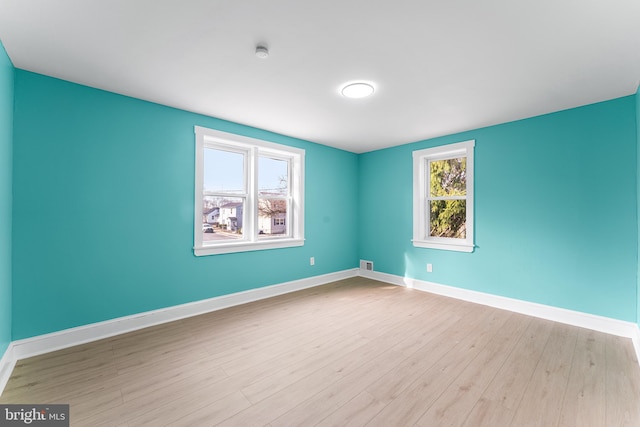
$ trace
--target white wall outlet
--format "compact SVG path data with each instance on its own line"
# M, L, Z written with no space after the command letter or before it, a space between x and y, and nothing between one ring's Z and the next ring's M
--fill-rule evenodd
M433 271L433 267L431 263L428 263L426 267L427 272L431 273Z
M309 261L311 266L314 266L315 264L315 259L314 257L310 257L310 261Z

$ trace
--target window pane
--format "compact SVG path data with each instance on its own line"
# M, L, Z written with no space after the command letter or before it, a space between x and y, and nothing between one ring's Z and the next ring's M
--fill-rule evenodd
M432 161L429 162L430 182L430 197L449 196L466 196L466 157Z
M203 225L202 229L203 237L203 242L208 242L238 240L243 238L243 225L244 199L236 197L219 197L205 196L203 199Z
M287 222L287 199L270 199L260 198L258 201L258 238L288 237L289 233L289 228Z
M244 154L217 149L209 148L204 148L204 191L231 193L244 193L245 189Z
M462 238L466 238L466 200L429 200L430 222L430 237Z
M260 156L258 165L259 169L258 174L258 187L259 195L268 197L279 196L288 196L289 161L280 159L276 159Z

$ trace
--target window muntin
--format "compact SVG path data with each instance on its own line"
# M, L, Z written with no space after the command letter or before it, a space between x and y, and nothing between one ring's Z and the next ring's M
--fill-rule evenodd
M442 249L469 252L473 251L473 158L474 140L465 142L415 151L413 155L414 159L414 226L413 245L419 247Z
M196 193L194 241L195 255L205 255L304 245L303 189L304 181L304 150L196 126Z

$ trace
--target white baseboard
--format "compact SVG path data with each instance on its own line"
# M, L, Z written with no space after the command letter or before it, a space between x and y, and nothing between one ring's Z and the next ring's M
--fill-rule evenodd
M400 286L406 287L454 298L549 320L602 332L632 339L640 362L640 330L637 324L619 320L561 308L504 297L435 283L393 275L385 273L360 270L361 276Z
M342 271L245 291L132 315L11 342L0 361L0 396L18 360L160 324L305 289L352 277L361 276L388 283L520 313L532 316L625 337L631 338L640 362L640 329L637 324L599 316L509 298L378 272L355 269Z
M636 353L638 363L640 363L640 326L636 325L635 332L635 333L632 339Z
M1 395L10 377L14 367L17 360L15 357L13 349L13 343L10 343L8 347L0 359L0 395Z
M77 345L98 340L152 326L255 301L325 284L351 277L356 277L359 269L351 269L342 271L245 291L141 313L77 327L12 342L12 352L14 360L18 360Z
M1 396L17 361L26 358L98 340L152 326L251 302L325 284L344 279L358 276L358 268L311 277L279 284L221 296L118 318L15 341L11 342L4 354L0 359L0 396Z

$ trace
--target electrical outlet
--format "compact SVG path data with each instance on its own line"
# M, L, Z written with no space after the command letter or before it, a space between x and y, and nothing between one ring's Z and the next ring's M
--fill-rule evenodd
M315 265L315 259L314 257L310 257L310 265L313 266Z
M428 263L426 267L427 272L431 273L433 270L432 264L430 263Z

